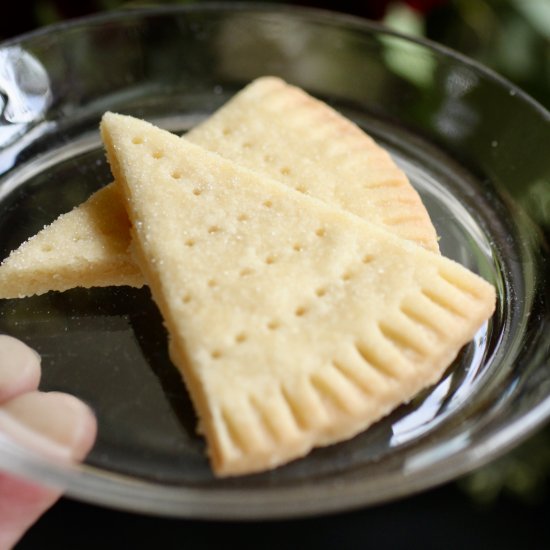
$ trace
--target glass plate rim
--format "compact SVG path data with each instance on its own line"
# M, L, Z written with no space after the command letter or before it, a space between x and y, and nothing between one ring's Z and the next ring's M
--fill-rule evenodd
M250 519L295 517L342 510L387 501L438 485L489 462L526 438L550 417L550 395L531 409L521 414L500 431L488 434L481 440L446 457L437 470L431 467L416 468L414 478L407 478L402 471L384 477L385 491L365 491L365 480L346 485L347 493L332 489L324 484L313 486L258 488L239 490L168 487L116 474L103 477L99 486L95 468L84 465L59 466L33 455L0 435L0 464L12 472L54 486L66 487L69 495L91 502L132 511L191 518ZM17 46L35 38L64 31L122 21L129 17L145 18L160 15L217 12L260 14L281 13L298 16L310 22L318 22L380 34L417 44L469 66L490 80L514 92L517 97L531 106L544 121L550 122L550 112L520 88L481 63L442 45L426 39L410 36L387 28L383 25L355 16L327 10L268 3L232 3L209 2L182 6L137 7L79 18L49 26L2 42L0 48ZM151 500L143 502L134 497L142 490L155 491L155 506L151 510ZM111 479L116 479L120 486L113 486ZM284 502L285 510L279 506Z

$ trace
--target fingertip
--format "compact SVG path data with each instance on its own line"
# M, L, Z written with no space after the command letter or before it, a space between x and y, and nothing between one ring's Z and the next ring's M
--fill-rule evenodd
M7 335L0 335L0 404L24 392L33 391L37 389L40 381L41 371L41 358L37 352L24 343L17 339Z
M66 461L79 461L83 459L92 447L95 440L97 428L96 420L92 411L85 403L73 396L59 392L41 392L35 391L15 397L0 407L0 428L9 436L20 444L45 456Z
M65 446L71 450L71 460L82 461L94 445L97 434L97 422L96 417L91 407L76 397L67 393L57 392L48 392L47 395L50 402L50 406L59 408L59 414L68 415L72 416L72 421L65 426L65 433L61 438Z

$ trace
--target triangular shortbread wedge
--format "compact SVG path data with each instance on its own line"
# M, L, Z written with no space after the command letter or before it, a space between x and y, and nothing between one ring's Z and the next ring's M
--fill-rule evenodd
M265 470L304 455L314 447L350 438L439 378L461 348L492 313L496 299L493 287L460 265L392 235L377 226L239 166L145 122L119 115L105 114L101 130L115 178L123 193L132 225L134 253L162 313L170 335L172 357L184 377L199 415L215 473L224 476Z
M130 242L128 217L115 187L111 185L103 189L101 193L96 193L78 208L62 216L16 249L0 267L0 298L24 297L34 294L41 294L50 290L63 290L74 287L109 286L115 279L122 285L143 286L143 276L133 261L129 261L128 249Z
M439 251L437 235L422 201L405 174L395 163L389 154L356 125L323 102L312 97L300 88L290 85L275 77L263 77L254 81L208 119L187 134L186 139L237 163L278 180L302 192L349 211L403 238L417 243L432 251Z
M318 100L274 77L263 77L251 83L216 113L185 136L192 142L325 201L353 212L431 250L437 251L437 238L429 217L416 192L388 154L355 125ZM20 247L0 267L0 298L39 294L52 290L65 290L76 286L143 285L143 279L131 256L123 254L130 239L120 215L123 209L110 202L116 199L108 186L95 194L81 206L62 216ZM108 227L111 210L115 211L112 227ZM52 248L49 254L43 254L43 243Z

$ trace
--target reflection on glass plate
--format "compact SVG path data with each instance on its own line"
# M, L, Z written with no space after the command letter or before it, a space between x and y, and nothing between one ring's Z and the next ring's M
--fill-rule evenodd
M462 351L441 381L353 440L314 451L310 456L269 473L224 480L212 477L187 393L167 354L166 333L148 290L127 288L81 289L0 303L0 330L21 338L43 354L43 388L70 392L89 402L98 415L99 437L84 467L59 468L0 439L0 465L8 470L67 487L70 494L94 502L136 510L180 516L238 518L291 516L347 508L405 495L459 475L505 451L542 423L550 413L548 358L548 267L546 257L550 210L549 114L518 90L472 62L434 46L400 37L356 19L307 10L202 5L176 9L136 10L57 27L5 44L0 55L18 48L49 85L40 105L33 94L30 115L13 122L6 108L12 95L24 102L26 88L13 78L3 89L4 112L0 121L0 252L2 257L61 213L69 210L110 180L96 125L106 109L140 116L176 132L184 132L213 111L250 80L263 74L276 74L329 102L386 146L420 192L439 234L442 252L490 280L498 288L497 314ZM420 59L418 73L410 69Z

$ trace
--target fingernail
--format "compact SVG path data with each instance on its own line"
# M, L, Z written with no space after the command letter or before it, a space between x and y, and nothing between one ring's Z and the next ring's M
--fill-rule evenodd
M6 435L27 448L53 458L78 460L84 457L92 446L96 431L95 418L89 407L75 397L67 394L55 392L46 393L42 392L31 392L14 398L0 407L0 431L4 431Z
M24 391L36 390L40 379L40 356L32 349L22 342L8 335L0 335L0 403L7 399Z

